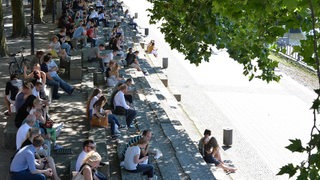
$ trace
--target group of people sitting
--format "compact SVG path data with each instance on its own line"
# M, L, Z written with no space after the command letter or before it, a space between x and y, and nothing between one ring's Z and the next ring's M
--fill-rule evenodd
M152 136L151 130L144 130L141 135L133 136L126 145L126 147L123 151L123 160L121 164L126 170L132 173L141 173L142 171L143 175L147 175L148 179L152 180L152 179L156 178L154 167L149 160L149 155L154 155L158 153L150 148L150 143ZM106 180L106 176L102 173L98 171L98 167L106 165L102 162L102 157L96 150L96 145L94 141L90 139L83 141L82 148L82 152L78 155L75 167L77 174L74 176L84 176L84 179L87 180L93 179Z

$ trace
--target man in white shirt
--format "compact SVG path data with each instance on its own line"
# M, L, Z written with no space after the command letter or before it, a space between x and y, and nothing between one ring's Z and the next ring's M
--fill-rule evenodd
M24 124L20 126L20 127L17 132L16 137L16 148L18 151L21 147L21 146L25 140L26 140L29 129L33 127L36 121L36 119L35 115L28 115L26 119Z
M83 161L88 153L91 151L95 150L96 145L95 144L93 140L88 139L83 142L82 148L83 150L79 155L76 162L76 171L79 171L81 166L82 166Z
M129 128L133 128L134 126L135 125L131 124L134 119L135 118L137 114L135 110L133 109L126 103L124 95L127 92L128 88L126 84L122 84L121 86L120 84L119 90L116 94L114 98L114 112L112 113L119 115L125 115L126 117L126 121L128 129Z

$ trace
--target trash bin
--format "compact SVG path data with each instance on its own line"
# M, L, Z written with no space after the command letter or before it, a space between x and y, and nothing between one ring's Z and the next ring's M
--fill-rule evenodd
M225 146L229 146L232 145L232 141L233 129L229 128L224 128L223 131L223 143Z
M138 17L138 13L135 13L134 16L135 19L139 18Z
M149 29L147 28L145 28L145 36L148 36L149 34Z
M163 58L162 61L162 68L167 68L168 66L168 58Z

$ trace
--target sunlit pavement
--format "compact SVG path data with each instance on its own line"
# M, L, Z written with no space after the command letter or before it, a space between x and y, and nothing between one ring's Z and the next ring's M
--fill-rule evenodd
M222 147L223 143L223 128L228 127L233 128L233 144L231 148L225 149L223 156L224 159L231 159L239 170L239 171L231 176L235 179L287 179L287 176L275 176L280 167L290 162L297 163L306 158L306 155L302 156L292 153L283 147L289 145L289 139L301 138L305 143L308 140L313 119L312 111L309 110L311 106L312 100L316 97L315 93L299 84L284 74L280 83L272 82L268 84L259 80L248 81L248 78L242 75L242 67L230 59L225 51L217 51L212 57L209 63L205 62L197 67L184 60L183 56L170 48L164 41L164 37L156 27L148 24L147 12L143 9L149 8L151 5L143 0L124 0L124 3L129 6L131 15L138 12L138 19L135 20L141 28L141 32L144 33L144 28L149 28L149 35L145 38L147 42L154 39L159 50L159 61L164 57L169 57L169 68L165 71L169 78L169 87L173 87L181 92L182 96L181 106L192 119L199 130L199 134L190 134L191 138L196 142L205 128L210 128Z

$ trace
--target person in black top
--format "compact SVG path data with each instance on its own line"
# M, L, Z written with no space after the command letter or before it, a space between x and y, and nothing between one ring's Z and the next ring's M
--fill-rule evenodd
M5 114L10 116L12 112L16 112L14 111L16 110L11 108L11 104L14 105L16 97L16 96L18 93L22 88L22 80L20 80L17 74L12 74L10 77L10 82L9 80L6 84L5 91L5 97L4 97L6 105L7 105L7 109L8 109L6 113Z

